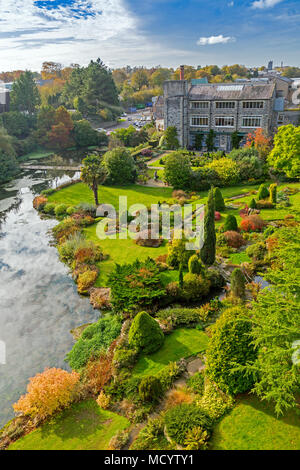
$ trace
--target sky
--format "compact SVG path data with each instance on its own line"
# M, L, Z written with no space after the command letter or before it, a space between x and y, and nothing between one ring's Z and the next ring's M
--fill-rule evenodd
M0 0L0 71L23 69L40 70L43 61L53 61L68 65L72 63L88 64L90 60L99 57L111 68L129 65L177 67L181 64L202 65L216 64L220 66L238 63L248 66L267 65L268 60L274 60L274 65L280 65L283 60L285 65L300 66L299 46L300 42L300 0L92 0Z

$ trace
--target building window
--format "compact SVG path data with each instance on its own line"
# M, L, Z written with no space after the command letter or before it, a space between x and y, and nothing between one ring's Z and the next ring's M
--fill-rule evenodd
M209 125L209 120L208 116L202 116L198 117L193 116L195 117L191 117L191 126L196 127L208 127Z
M263 109L264 107L264 102L262 101L246 101L248 102L243 102L243 109Z
M260 116L253 116L249 117L243 117L242 120L242 127L245 127L250 128L248 127L254 128L258 128L262 126L262 117Z
M218 127L234 127L235 123L235 121L234 117L216 117L215 120L215 126Z
M219 109L234 109L235 107L235 102L229 101L217 101L216 104L216 108Z
M284 123L284 116L283 114L279 114L278 117L277 121L278 125L283 125Z
M205 101L192 101L191 104L191 109L208 109L209 107L209 102Z

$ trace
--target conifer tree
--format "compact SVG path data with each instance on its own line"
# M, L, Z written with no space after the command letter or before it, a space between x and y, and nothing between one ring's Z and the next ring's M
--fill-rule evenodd
M208 199L205 210L204 227L204 243L200 253L201 260L205 265L209 266L213 264L215 260L216 250L216 243L215 220L215 209L214 192L212 188L208 195Z

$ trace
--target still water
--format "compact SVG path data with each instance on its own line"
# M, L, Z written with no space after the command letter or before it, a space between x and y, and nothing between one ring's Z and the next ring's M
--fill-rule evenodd
M25 390L29 378L49 367L69 368L63 359L72 346L73 340L70 330L79 325L95 321L99 315L90 305L88 299L79 296L74 283L66 266L59 261L56 248L52 246L50 230L57 222L47 219L42 220L32 206L33 198L44 189L60 184L79 175L37 171L25 171L18 179L0 188L0 341L4 342L6 347L6 364L0 364L0 427L13 416L12 405Z

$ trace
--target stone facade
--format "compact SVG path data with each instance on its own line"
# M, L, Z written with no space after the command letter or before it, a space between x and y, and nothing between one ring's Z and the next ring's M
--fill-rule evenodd
M232 146L231 141L231 136L235 131L245 140L248 134L258 128L263 128L268 135L272 135L277 127L277 114L275 110L276 91L274 83L262 84L247 83L239 84L214 84L192 85L187 80L169 81L164 83L164 112L165 128L174 125L177 129L180 146L193 149L195 141L195 135L200 132L204 135L203 144L203 150L205 150L205 138L211 129L215 132L215 148L229 152Z

